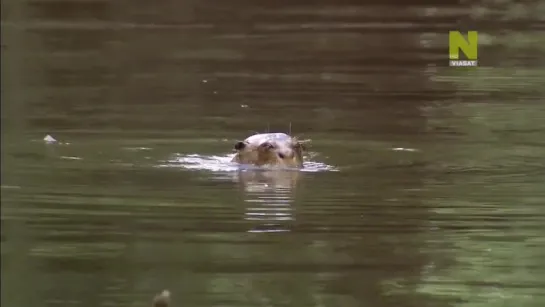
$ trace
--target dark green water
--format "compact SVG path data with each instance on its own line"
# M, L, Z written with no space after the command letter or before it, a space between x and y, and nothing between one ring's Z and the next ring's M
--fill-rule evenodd
M269 1L202 2L194 1L92 1L4 1L2 5L2 244L2 307L51 306L150 306L151 297L163 289L170 289L174 306L430 306L542 306L545 302L545 166L544 41L540 23L542 7L433 5L386 2L380 5L314 2L289 3ZM227 161L235 142L257 131L289 131L313 141L304 172L236 172ZM479 68L448 68L447 30L472 28L479 30ZM60 142L46 145L42 139L49 133Z

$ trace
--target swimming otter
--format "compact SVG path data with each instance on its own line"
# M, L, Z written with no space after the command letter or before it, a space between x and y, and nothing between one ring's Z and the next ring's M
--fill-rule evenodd
M266 133L264 134L257 134L249 137L243 141L236 142L234 148L237 152L232 161L243 164L250 164L258 166L262 166L266 165L273 166L280 166L294 168L303 168L303 151L305 150L304 141L300 141L284 133Z

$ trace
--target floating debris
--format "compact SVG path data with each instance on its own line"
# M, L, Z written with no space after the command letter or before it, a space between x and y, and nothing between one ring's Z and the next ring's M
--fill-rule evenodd
M1 185L0 188L3 189L21 189L21 186L4 185Z
M154 149L147 147L127 147L124 149L134 151L149 151Z
M43 140L45 140L43 141L50 144L54 143L57 143L58 141L50 135L46 135Z
M170 292L167 290L163 290L161 293L155 296L152 303L152 307L168 307L170 303Z
M398 147L400 148L394 148L391 150L398 151L405 151L414 152L418 150L411 148L404 148Z
M69 156L62 156L59 158L69 160L82 160L82 158L81 157Z

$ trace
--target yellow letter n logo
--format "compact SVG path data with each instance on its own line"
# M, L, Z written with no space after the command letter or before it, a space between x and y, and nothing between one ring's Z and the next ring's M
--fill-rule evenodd
M464 37L459 31L449 31L449 52L450 66L477 66L478 42L478 36L477 31L468 31L467 36L467 41ZM467 60L460 60L460 50L463 52Z

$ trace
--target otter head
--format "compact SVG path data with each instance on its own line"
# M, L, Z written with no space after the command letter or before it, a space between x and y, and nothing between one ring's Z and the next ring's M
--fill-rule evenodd
M303 165L303 152L305 148L304 144L296 139L283 134L262 134L253 136L243 141L237 142L234 147L237 152L234 161L245 164L251 164L259 166L267 165L288 167L293 168L301 168Z

